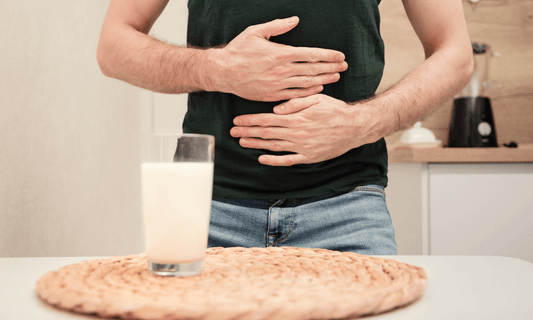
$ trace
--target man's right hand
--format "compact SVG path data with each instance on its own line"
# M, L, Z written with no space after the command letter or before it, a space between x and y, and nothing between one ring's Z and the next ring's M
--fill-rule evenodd
M296 27L299 21L297 17L274 20L263 24L250 26L223 48L210 50L210 58L215 63L216 67L208 89L212 91L219 91L233 94L249 100L262 101L277 101L308 96L321 92L325 84L336 82L341 78L339 72L345 71L348 67L343 53L333 50L318 48L296 47L280 44L269 41L270 37L286 33Z

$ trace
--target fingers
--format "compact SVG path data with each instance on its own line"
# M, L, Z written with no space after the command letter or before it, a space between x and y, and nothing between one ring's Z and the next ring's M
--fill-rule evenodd
M248 138L242 138L238 141L240 145L245 148L256 149L268 150L277 152L288 151L293 151L294 143L289 141L279 140L267 140Z
M260 156L258 160L261 164L273 166L290 166L298 164L303 164L307 163L307 156L300 154L292 154L288 155L278 156L268 155L264 155Z
M283 56L288 59L295 59L292 61L303 62L317 62L321 61L326 62L340 62L345 60L345 57L343 53L335 50L318 48L296 47L289 47L292 49L290 54ZM278 19L262 24L250 26L248 30L266 39L275 36L286 33L296 27L299 22L299 18L295 16L284 19Z
M314 76L322 74L332 74L346 71L349 65L344 61L341 62L326 62L304 63L296 63L292 64L293 70L292 76L293 75L310 76Z
M282 77L305 76L314 76L326 74L333 74L346 71L349 65L343 61L341 62L328 62L306 63L291 63L284 65L275 67L267 73L274 77Z
M278 152L286 151L290 152L294 152L295 145L293 142L281 140L267 140L257 139L243 138L239 140L239 144L243 147L248 148L268 150ZM290 154L288 155L277 156L271 155L261 155L258 160L261 164L273 166L291 166L296 164L300 164L307 163L308 157L302 154Z
M284 71L276 70L272 73L286 72L291 74L285 74L288 77L273 84L281 89L272 92L264 97L264 101L278 101L310 96L319 93L323 90L323 85L337 82L340 78L339 72L345 71L348 66L346 62L339 63L296 63L292 64L293 68L291 71Z
M291 141L298 136L302 136L303 133L295 133L290 130L286 128L276 127L267 127L267 128L256 126L251 127L235 127L230 130L230 135L235 138L241 137L245 139L251 138L249 139L257 138L271 140L284 140ZM247 142L248 146L255 147L255 142L252 143L248 143ZM269 146L275 148L281 147L279 145ZM275 151L289 151L287 150L272 150ZM266 147L266 144L261 145Z
M335 73L333 74L326 74L314 76L298 76L285 79L282 83L284 87L289 88L305 88L314 86L319 85L323 85L336 82L340 79L340 73Z
M233 127L232 130L241 130L248 129L242 127L248 127L257 126L266 128L269 127L288 127L294 124L294 120L291 120L291 117L287 117L278 115L271 113L266 113L262 114L251 114L241 115L233 119L233 123L240 128ZM237 136L246 136L241 134L242 135L234 135ZM231 134L236 131L230 131Z
M290 18L282 19L278 19L262 24L256 25L249 27L249 30L258 34L266 39L268 39L273 36L277 36L278 35L283 34L293 29L299 22L299 18L295 16Z
M340 72L347 71L348 65L345 61L337 63L292 63L288 66L274 68L270 73L271 76L279 76L285 78L272 83L272 85L279 88L277 92L282 95L268 97L268 101L276 101L301 97L315 94L323 90L317 86L325 85L336 82L340 79ZM306 89L313 88L310 90L293 90L296 89ZM283 93L282 90L288 90Z
M321 95L312 95L301 98L292 99L277 106L273 108L274 113L278 115L285 115L298 112L320 103L321 99Z
M341 62L345 60L345 57L343 53L335 50L318 48L298 47L292 47L291 50L294 54L294 61L299 62Z
M286 100L303 97L314 95L321 92L323 89L323 85L318 85L308 88L299 88L285 89L278 91L265 95L263 101L267 101L272 102Z
M294 152L295 145L293 142L281 140L268 140L245 138L239 139L239 144L243 147L247 148L268 150L278 152ZM296 164L300 164L307 163L308 157L302 154L292 154L288 155L277 156L271 155L263 155L258 158L259 162L265 165L276 166L291 166Z

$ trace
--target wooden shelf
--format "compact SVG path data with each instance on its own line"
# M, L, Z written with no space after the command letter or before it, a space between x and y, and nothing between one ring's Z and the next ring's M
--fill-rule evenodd
M453 148L439 147L415 148L403 145L397 145L389 148L389 163L471 163L520 162L533 162L533 144L523 144L515 148L500 147L496 148Z

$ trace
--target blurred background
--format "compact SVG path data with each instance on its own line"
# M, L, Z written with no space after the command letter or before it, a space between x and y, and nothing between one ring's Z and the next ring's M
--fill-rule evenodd
M186 109L186 95L168 95L152 93L103 76L96 62L96 47L108 1L26 1L0 0L0 233L0 257L57 256L103 256L144 252L144 241L140 195L139 132L179 132ZM520 146L513 151L490 147L481 154L464 151L461 156L442 149L408 153L398 145L402 131L388 137L390 170L387 198L397 237L399 254L434 254L505 255L533 261L533 203L530 199L533 192L533 79L533 0L484 0L474 3L464 0L463 5L472 41L486 43L498 62L493 73L499 85L489 90L499 143L514 141ZM386 69L378 92L390 87L424 60L423 49L407 19L400 0L383 0L380 5L382 17L381 31L386 45ZM175 44L186 44L187 0L172 0L153 29L151 35ZM453 98L422 122L446 145ZM465 158L463 154L472 154L474 158Z

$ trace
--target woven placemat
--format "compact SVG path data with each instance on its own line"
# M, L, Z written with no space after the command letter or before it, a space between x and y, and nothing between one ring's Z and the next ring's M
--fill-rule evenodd
M101 317L117 317L127 319L326 319L352 318L384 312L407 304L420 297L427 283L427 278L423 269L393 260L366 256L348 252L288 247L254 248L211 248L207 250L204 269L200 275L182 278L154 276L147 268L147 259L145 254L84 261L49 272L40 278L35 287L39 297L50 305L78 313L95 314Z

